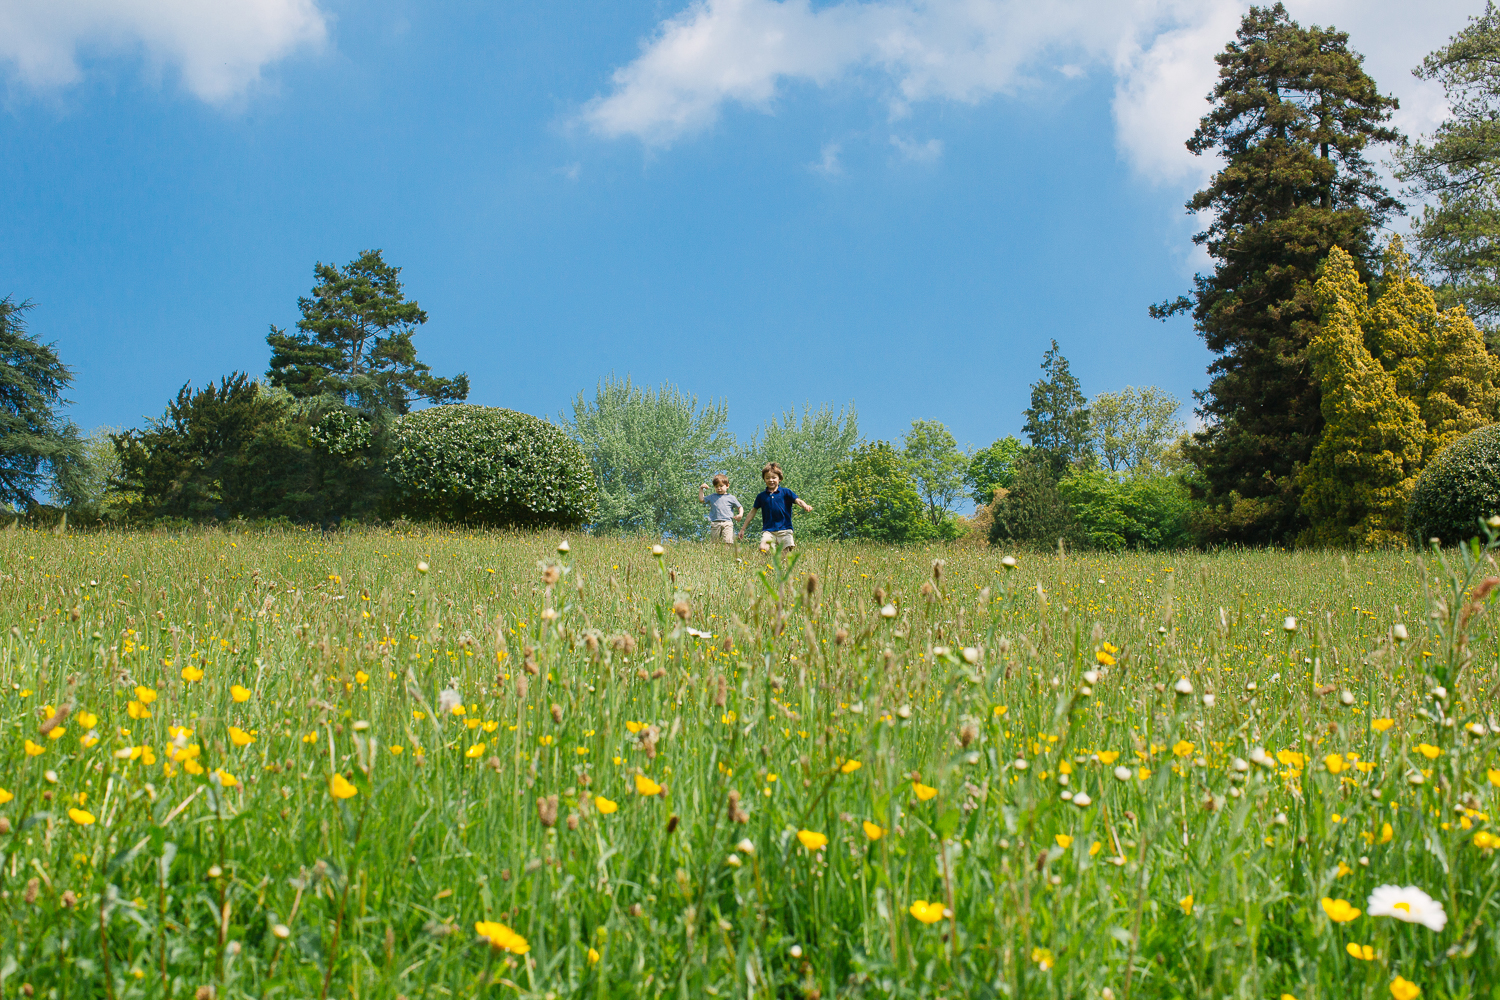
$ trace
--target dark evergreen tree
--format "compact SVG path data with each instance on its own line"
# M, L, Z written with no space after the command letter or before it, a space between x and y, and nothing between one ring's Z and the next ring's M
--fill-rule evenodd
M1202 472L1211 511L1206 523L1218 538L1261 544L1289 539L1306 523L1299 509L1298 470L1307 462L1323 428L1319 390L1306 353L1317 327L1320 307L1312 285L1332 245L1349 251L1367 280L1376 228L1399 205L1380 184L1364 152L1371 143L1397 143L1401 136L1387 125L1396 99L1380 94L1342 31L1297 25L1280 3L1248 11L1234 40L1215 58L1221 68L1209 111L1186 146L1195 154L1217 153L1225 164L1188 203L1189 212L1211 212L1210 228L1194 237L1216 262L1213 274L1197 276L1193 295L1151 308L1156 318L1189 311L1213 354L1208 390L1198 393L1199 412L1209 426L1189 445L1188 454Z
M400 269L385 263L379 250L366 251L343 269L319 262L314 269L317 282L310 296L297 300L303 318L296 323L299 332L290 334L273 326L266 340L273 350L268 375L271 385L285 388L297 399L329 394L368 412L385 409L400 415L409 411L413 399L425 399L433 403L460 402L468 396L468 380L465 374L443 379L430 374L430 366L418 361L412 335L429 318L416 302L406 300L399 278Z
M1031 404L1024 412L1026 419L1023 430L1056 481L1070 469L1087 465L1093 457L1087 400L1054 338L1045 354L1041 366L1045 376L1031 387Z
M72 373L61 361L53 346L39 343L26 330L24 315L32 307L29 302L16 303L8 296L0 299L0 503L27 510L37 504L36 491L50 485L59 497L66 500L70 482L82 461L83 447L76 426L60 417L57 410L65 404L62 394L72 382Z

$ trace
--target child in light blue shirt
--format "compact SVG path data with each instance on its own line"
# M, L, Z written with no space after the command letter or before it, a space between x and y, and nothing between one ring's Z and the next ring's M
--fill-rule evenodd
M735 520L746 515L744 508L735 496L729 493L727 476L720 474L714 476L712 487L706 483L700 484L700 502L707 505L710 522L710 541L727 543L733 545L735 541ZM711 487L714 491L711 495L708 491Z

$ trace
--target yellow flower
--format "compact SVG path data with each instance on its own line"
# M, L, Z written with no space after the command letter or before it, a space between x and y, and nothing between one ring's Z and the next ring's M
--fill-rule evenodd
M1372 720L1372 727L1375 731L1383 733L1391 728L1395 722L1390 718L1379 718Z
M1193 911L1194 901L1194 896L1190 893L1181 899L1178 904L1182 909L1186 915L1191 915Z
M465 726L470 730L477 729L481 724L481 720L475 718L465 719Z
M1394 1000L1415 1000L1421 993L1421 989L1414 983L1398 975L1391 984L1389 988Z
M80 711L76 717L81 727L85 729L91 729L98 723L98 716L93 713L86 711Z
M550 746L553 742L553 736L549 734L547 735L542 735L539 739L539 744L542 746Z
M57 740L66 735L67 729L62 726L57 726L48 732L47 736L51 740Z
M0 806L13 800L14 796L11 792L0 787Z
M157 697L157 691L153 688L142 686L137 686L134 690L137 700L144 704L149 704L154 702Z
M1090 857L1096 856L1102 848L1102 842L1096 841L1090 845L1088 852Z
M1112 765L1119 757L1121 752L1115 751L1103 751L1098 754L1100 762L1105 765Z
M1354 870L1340 860L1338 867L1336 877L1342 877L1350 873Z
M1321 900L1321 905L1330 920L1339 923L1347 923L1357 918L1360 914L1361 910L1352 906L1348 901L1341 899L1336 900L1324 896Z
M82 809L73 807L68 810L69 817L76 823L85 826L94 824L96 820L94 815Z
M1417 744L1416 750L1429 759L1434 759L1442 753L1439 747L1424 743Z
M1303 754L1287 749L1277 752L1276 759L1284 765L1297 770L1301 770L1306 762L1306 758Z
M1500 845L1496 838L1491 834L1485 831L1479 831L1474 836L1473 841L1473 845L1479 848L1489 849ZM10 800L8 795L4 798L0 798L0 803Z
M1152 773L1150 769L1144 767L1140 767L1137 772L1138 779L1143 781L1149 778Z
M366 684L370 678L368 674L361 670L357 670L355 674L355 681L362 686Z
M238 786L238 780L230 773L221 768L214 769L213 774L217 776L222 786L228 788Z
M234 726L229 726L228 730L232 743L236 746L243 747L255 743L255 738L243 730Z
M618 803L602 796L597 796L594 803L596 808L601 814L606 815L612 814L618 810Z
M802 830L797 833L798 841L810 852L820 850L827 845L828 839L824 834L814 831Z
M465 715L467 711L463 704L454 704L450 711L452 715L459 716Z
M862 762L855 760L848 760L843 763L840 768L841 773L846 774L852 773L862 767Z
M483 723L482 728L485 733L492 733L496 731L499 725L498 721L491 720Z
M470 746L465 752L466 759L475 759L481 756L485 751L486 747L486 743L477 743Z
M886 830L873 822L867 820L862 822L862 829L869 840L874 841L878 840L885 834Z
M912 916L925 924L931 924L941 920L944 915L944 905L940 902L928 902L924 900L917 900L910 906L909 911Z
M190 758L183 762L184 770L190 774L196 776L204 773L204 767L196 760Z
M184 667L181 671L181 676L183 680L190 683L203 679L204 673L202 669L191 665Z
M1172 748L1173 753L1178 757L1186 757L1192 754L1196 748L1194 743L1184 740L1179 740Z
M232 684L230 690L231 696L234 702L238 703L242 703L250 699L252 692L248 689L238 684Z
M79 737L82 747L88 748L98 743L99 739L97 733L91 731Z
M482 921L475 924L476 931L481 939L488 941L492 947L519 955L527 953L530 949L527 941L511 929L497 922Z
M337 799L347 799L354 796L358 793L358 789L340 774L336 772L331 776L330 787L330 792Z
M937 789L918 782L913 782L913 789L915 794L919 801L927 801L933 798L937 793Z
M1109 666L1115 665L1116 661L1114 657L1109 653L1103 650L1100 650L1095 653L1097 662L1102 665Z
M589 749L586 747L580 746L575 748L575 754L579 756L585 756L589 753Z
M1002 705L994 706L993 713L996 718L1004 715L1008 710L1008 706Z
M1060 833L1055 835L1055 841L1059 847L1065 850L1069 848L1073 841L1073 837L1069 835Z
M1329 773L1337 775L1350 767L1341 754L1335 753L1326 756L1324 759L1324 764Z
M645 727L644 723L633 721L627 721L625 724L628 731L633 735L637 734Z
M316 742L318 738L318 734L314 731L308 733L302 738L302 742L307 743L311 743Z
M1500 769L1487 769L1487 775L1488 779L1492 785L1500 786Z
M388 749L391 754L399 756L404 751L404 747L400 745L390 745Z
M1043 971L1047 971L1051 969L1055 963L1055 959L1053 953L1048 949L1044 948L1034 947L1031 953L1031 960L1038 965Z
M1369 945L1361 945L1351 942L1346 945L1346 952L1352 957L1358 960L1369 961L1373 960L1375 956L1373 947Z
M634 779L636 791L640 795L649 797L659 795L663 790L661 785L643 774L637 774Z
M143 702L133 700L127 703L127 713L130 718L136 720L141 720L151 717L151 711Z
M143 746L139 748L141 752L140 759L144 765L152 765L157 761L153 749L149 746Z
M24 740L25 753L29 756L36 756L44 753L44 748L28 739Z
M1383 823L1378 841L1381 844L1389 843L1393 838L1393 826L1389 823Z
M587 960L590 965L597 964L600 959L600 953L595 949L591 947L587 951Z

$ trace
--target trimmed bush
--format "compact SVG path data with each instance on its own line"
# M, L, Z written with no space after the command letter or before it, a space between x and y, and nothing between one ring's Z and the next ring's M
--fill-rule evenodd
M1409 536L1417 546L1425 546L1430 538L1439 538L1444 545L1464 542L1480 533L1479 520L1500 512L1500 424L1491 424L1466 434L1439 451L1422 472L1407 507L1406 528Z
M591 522L597 515L597 494L592 470L582 448L560 428L544 420L512 410L464 404L436 406L401 416L394 424L386 468L394 487L387 504L392 515L417 519L440 520L500 526L574 526Z

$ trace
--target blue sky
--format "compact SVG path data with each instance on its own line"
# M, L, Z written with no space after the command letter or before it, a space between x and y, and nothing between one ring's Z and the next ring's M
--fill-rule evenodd
M437 374L470 373L472 401L554 417L610 373L728 400L733 429L743 437L787 406L855 403L866 437L896 439L915 417L944 420L962 445L1017 432L1042 352L1055 336L1088 393L1155 383L1184 398L1205 384L1208 356L1186 321L1151 322L1146 305L1187 290L1198 258L1182 203L1209 167L1181 150L1213 78L1212 55L1231 35L1241 7L1226 0L1107 3L905 0L813 4L767 0L427 4L330 0L252 0L203 14L176 0L3 0L0 4L0 293L36 302L30 326L76 369L71 415L82 427L138 425L189 380L198 385L234 370L265 371L267 326L293 326L316 261L344 263L366 248L382 248L431 318L416 342ZM1407 71L1482 5L1440 0L1417 23L1410 3L1291 2L1294 17L1347 28L1380 86L1403 97L1402 127L1421 132L1442 116L1441 96Z

